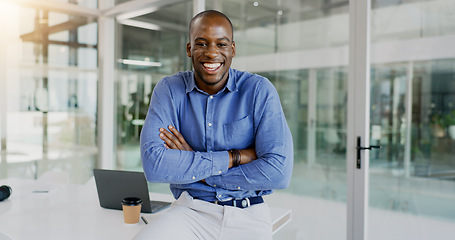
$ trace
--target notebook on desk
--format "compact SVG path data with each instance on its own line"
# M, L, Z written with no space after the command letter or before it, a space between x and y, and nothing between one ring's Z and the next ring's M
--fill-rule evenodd
M154 213L170 206L170 202L156 201L151 201L149 195L147 183L143 172L138 172L114 170L96 169L93 171L97 189L100 205L103 208L123 210L121 203L124 198L129 197L137 197L141 199L143 203L142 204L141 212L146 213Z

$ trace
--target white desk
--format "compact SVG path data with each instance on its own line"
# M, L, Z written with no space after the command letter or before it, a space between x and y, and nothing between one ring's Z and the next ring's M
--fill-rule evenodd
M13 190L12 195L6 200L0 203L0 239L2 239L2 233L15 240L43 239L50 240L54 239L58 240L103 239L121 240L130 239L146 225L142 220L137 224L124 224L123 219L123 212L118 210L112 210L100 208L96 189L93 179L84 185L51 185L32 180L16 179L0 179L0 185L9 185ZM291 220L291 211L286 209L271 208L274 229L274 233ZM173 201L172 195L151 193L151 198L155 200ZM148 220L152 219L160 213L154 214L143 214ZM50 190L50 193L32 193L41 190Z

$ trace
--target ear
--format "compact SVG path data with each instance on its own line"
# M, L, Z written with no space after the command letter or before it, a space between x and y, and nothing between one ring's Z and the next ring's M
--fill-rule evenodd
M232 45L232 57L235 57L236 53L235 42L233 42Z
M189 57L191 57L191 46L190 42L188 42L186 48L188 58Z

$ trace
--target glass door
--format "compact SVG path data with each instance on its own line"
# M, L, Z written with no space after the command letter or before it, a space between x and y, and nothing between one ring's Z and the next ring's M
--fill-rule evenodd
M455 235L455 209L453 205L455 198L455 126L455 58L453 43L455 38L454 1L446 0L424 1L403 1L399 3L389 1L377 0L373 2L371 29L371 108L370 141L381 145L383 149L371 153L370 157L369 208L369 230L368 239L444 239Z

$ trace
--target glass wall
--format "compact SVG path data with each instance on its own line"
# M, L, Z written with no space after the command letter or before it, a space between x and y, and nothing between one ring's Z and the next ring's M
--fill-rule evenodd
M142 28L122 24L118 25L117 37L119 46L116 55L117 60L116 95L116 115L117 123L116 127L117 151L117 168L143 171L140 159L139 139L141 127L144 122L153 88L158 81L165 76L171 75L177 72L191 69L190 60L186 55L186 43L188 39L188 24L192 17L192 1L184 1L180 3L168 4L154 12L132 18L137 21L158 24L161 30ZM166 184L150 184L151 190L157 187L163 187L165 191L169 191Z
M97 78L97 20L47 10L24 7L5 1L0 8L1 14L8 20L1 23L5 30L0 34L8 41L3 41L1 48L6 50L0 56L4 62L1 70L6 77L2 79L1 93L2 97L1 126L2 144L1 177L37 178L47 170L59 170L67 172L71 182L85 182L91 175L91 169L95 166L97 153L96 140Z
M370 152L370 239L421 239L426 238L443 239L454 225L448 224L455 222L455 209L453 205L455 198L455 136L451 126L455 124L455 54L452 50L455 33L454 15L455 3L448 0L418 1L402 4L379 0L375 2L377 10L372 12L371 31L372 50L371 83L371 143L381 145L381 150Z

